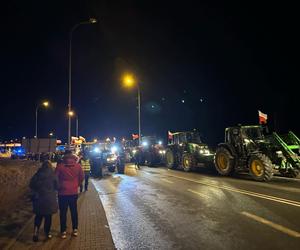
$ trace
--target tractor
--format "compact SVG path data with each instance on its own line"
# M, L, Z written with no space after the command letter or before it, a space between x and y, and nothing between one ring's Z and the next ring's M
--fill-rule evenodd
M143 136L141 139L141 145L139 148L141 154L142 164L144 164L147 166L156 166L162 164L164 161L165 148L164 148L162 140L158 139L158 137L154 136Z
M191 131L189 132L180 132L172 133L171 138L169 138L169 143L166 150L165 157L166 164L169 169L182 169L187 172L192 170L195 168L209 165L213 162L213 158L214 154L209 150L208 145L201 141L199 133L196 131Z
M282 176L294 178L299 174L300 164L300 140L292 131L285 135L280 135L275 132L269 133L268 128L262 125L244 126L239 125L234 127L225 128L225 142L218 145L216 152L214 161L216 170L220 175L227 176L234 172L240 173L243 172L249 173L255 181L267 181L271 180L274 174L278 174Z
M131 151L133 156L133 161L137 162L141 165L145 165L151 167L159 165L163 163L164 157L165 152L164 147L162 144L162 140L160 140L155 136L143 136L141 139L141 145L133 147Z

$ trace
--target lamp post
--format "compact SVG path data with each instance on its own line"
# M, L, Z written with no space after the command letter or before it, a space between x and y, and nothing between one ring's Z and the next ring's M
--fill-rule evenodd
M74 111L70 110L67 112L68 118L71 122L72 117L75 115ZM71 130L69 134L70 136L70 141L68 143L69 147L71 144Z
M97 23L97 19L93 18L91 18L87 21L83 21L74 25L70 31L69 38L69 79L68 84L69 88L68 107L68 112L71 112L72 108L71 98L72 84L72 36L75 29L81 25L86 24L93 24ZM71 117L69 114L68 125L68 143L70 146L71 142Z
M43 103L37 105L35 112L35 137L37 140L38 136L38 111L40 106L48 107L49 106L49 102L48 101L44 101Z
M141 145L141 96L140 83L137 81L136 80L134 76L130 74L125 74L123 78L123 83L125 87L129 88L136 87L137 89L137 93L138 111L138 133L139 137L138 139L139 141L139 145Z
M76 137L79 138L78 135L79 137L79 119L77 114L76 117Z

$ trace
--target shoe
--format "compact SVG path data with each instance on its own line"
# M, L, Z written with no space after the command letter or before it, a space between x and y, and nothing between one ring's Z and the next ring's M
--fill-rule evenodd
M61 237L62 239L66 239L67 237L66 231L61 233Z
M77 237L78 235L78 230L76 229L74 229L72 233L73 236Z
M38 242L38 235L33 235L33 239L32 237L33 242Z
M34 228L34 232L32 240L34 241L32 242L38 242L39 238L38 240L39 231L39 227L35 226Z

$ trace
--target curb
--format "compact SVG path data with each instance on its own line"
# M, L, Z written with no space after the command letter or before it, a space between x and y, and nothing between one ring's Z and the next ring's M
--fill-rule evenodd
M35 215L33 215L24 225L20 230L15 238L11 239L7 245L5 246L3 250L9 250L16 242L19 238L20 236L25 230L29 225L33 223Z

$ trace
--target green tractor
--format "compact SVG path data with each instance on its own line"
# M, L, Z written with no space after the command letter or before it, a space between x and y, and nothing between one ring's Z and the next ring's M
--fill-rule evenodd
M292 132L290 132L286 135L279 135L276 133L268 134L267 127L258 125L250 126L240 126L230 127L225 129L225 142L218 145L215 156L215 168L220 175L227 176L234 172L245 172L250 173L254 180L261 181L267 181L271 180L274 174L278 174L282 176L294 178L299 174L300 164L300 139Z
M198 167L205 166L213 162L213 153L211 153L207 145L200 140L199 132L195 131L190 132L180 132L172 133L172 137L169 141L169 143L166 150L165 157L166 164L169 169L175 169L179 168L185 171L190 171L194 168Z

